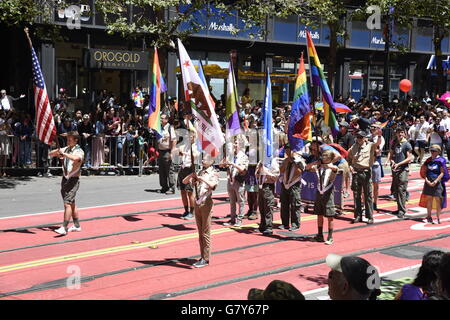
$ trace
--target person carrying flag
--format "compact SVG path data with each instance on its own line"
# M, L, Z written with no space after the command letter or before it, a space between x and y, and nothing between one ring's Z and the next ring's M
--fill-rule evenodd
M76 205L75 198L80 185L79 179L81 174L81 168L84 157L84 153L82 149L78 144L80 138L77 132L69 132L67 135L67 147L62 148L58 148L48 153L50 157L58 157L63 160L63 175L61 185L61 193L64 204L64 219L63 226L62 226L54 231L61 235L65 235L69 232L74 231L81 231L79 219L78 209ZM69 228L68 225L72 217L74 225Z

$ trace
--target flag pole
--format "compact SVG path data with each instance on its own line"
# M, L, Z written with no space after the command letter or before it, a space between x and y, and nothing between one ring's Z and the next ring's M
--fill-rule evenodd
M190 143L190 128L191 124L189 119L186 119L188 123L187 122L188 134L188 139L187 143L191 144L190 145L191 161L191 166L192 172L196 174L195 167L192 143ZM179 52L179 48L177 48L176 52L178 60L180 64L180 72L182 76L182 82L184 83L183 77L183 73L182 62L180 58ZM198 195L198 191L197 184L194 184L195 194L196 199L197 201L199 197ZM186 92L184 92L185 98L185 104L187 101ZM184 111L186 110L186 106L184 103ZM184 91L184 87L183 85L183 89Z
M309 68L310 77L311 97L313 112L313 116L315 124L314 127L314 136L315 134L317 145L318 143L318 135L317 124L318 124L316 111L315 104L315 95L313 83L312 73L312 69L309 49L308 42L308 32L307 28L305 28L307 39L307 52ZM320 188L322 189L323 188L322 181L321 177L319 177ZM302 55L303 57L303 53L302 51ZM320 173L320 169L318 172Z
M25 33L31 50L32 48L33 50L33 47L31 39L29 33L29 28L27 27L25 27L24 30ZM60 149L60 146L58 137L56 134L56 145L57 149ZM36 109L36 106L35 107Z

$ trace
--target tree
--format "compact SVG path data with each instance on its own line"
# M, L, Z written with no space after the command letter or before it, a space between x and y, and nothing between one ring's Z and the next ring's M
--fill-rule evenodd
M330 31L330 37L329 35L330 44L328 66L328 80L332 94L334 93L334 80L336 71L337 59L337 52L339 48L338 37L346 37L346 28L345 23L342 23L342 19L346 16L347 10L346 5L347 5L355 1L345 0L310 0L307 4L308 15L301 17L302 22L308 26L314 27L318 27L320 22L321 22L327 25Z

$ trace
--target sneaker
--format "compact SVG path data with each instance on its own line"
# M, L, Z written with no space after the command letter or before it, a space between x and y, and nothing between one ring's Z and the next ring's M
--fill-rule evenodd
M299 227L295 226L291 226L289 229L289 231L295 231L301 229Z
M235 221L231 220L230 220L226 222L222 225L226 226L230 226L235 224Z
M195 268L199 268L204 267L209 265L209 261L206 260L202 258L203 259L201 259L193 264L193 265Z
M189 220L190 220L194 219L194 215L192 213L188 212L188 213L185 217L184 219Z
M242 221L238 220L237 220L234 225L234 227L240 227L242 225Z
M398 217L400 219L406 219L405 214L406 213L402 213L400 214L399 212Z
M362 221L361 216L360 218L359 216L355 218L352 223L358 223Z
M49 172L48 172L43 175L47 177L52 177L53 175Z
M38 172L37 175L38 177L42 177L43 176L41 172Z
M273 231L271 230L266 230L261 233L264 235L272 235L273 233Z
M190 213L188 212L184 212L181 217L182 219L186 219L186 216Z
M248 220L257 220L257 215L258 214L254 213L248 216Z
M63 226L61 226L61 227L55 230L55 232L61 235L66 235L67 233L67 232Z
M374 220L373 219L369 219L367 222L367 224L373 224L374 222Z
M174 194L175 194L175 190L176 189L172 188L164 193L167 195Z
M333 242L334 242L332 238L330 239L326 239L328 240L324 242L326 243L324 244L329 245L333 244Z
M72 225L68 230L68 232L79 232L81 231L81 227L77 227L74 225Z
M279 224L278 229L282 229L281 230L287 229L284 225L280 225Z
M433 219L431 217L428 217L422 221L425 223L433 223Z

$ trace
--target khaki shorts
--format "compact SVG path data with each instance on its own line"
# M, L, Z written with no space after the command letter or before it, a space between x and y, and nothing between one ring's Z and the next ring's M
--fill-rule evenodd
M67 179L63 177L61 184L61 193L64 203L66 203L71 204L75 202L75 199L77 191L78 191L80 182L79 181L79 177L72 177L68 179Z

